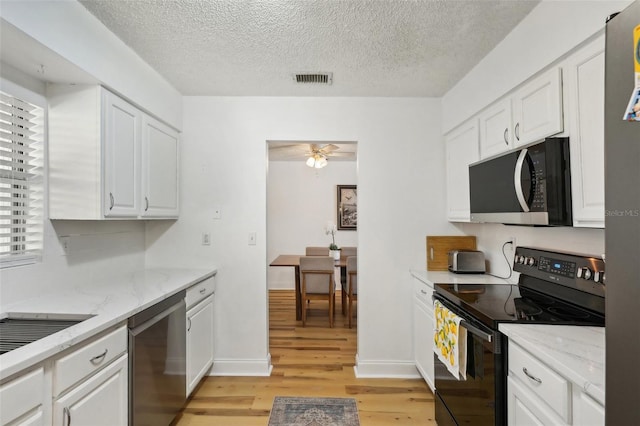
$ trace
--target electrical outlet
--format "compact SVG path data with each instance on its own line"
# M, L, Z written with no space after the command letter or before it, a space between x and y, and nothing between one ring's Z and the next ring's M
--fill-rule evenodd
M515 252L516 244L516 238L512 236L511 238L510 236L508 240L511 242L510 247L511 245L510 250L513 252Z
M205 233L202 234L202 245L210 245L210 234L205 232Z

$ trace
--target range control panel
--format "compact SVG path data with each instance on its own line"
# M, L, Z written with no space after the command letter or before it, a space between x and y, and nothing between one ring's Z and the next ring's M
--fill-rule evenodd
M593 292L604 295L605 271L605 262L599 257L570 253L555 252L537 248L525 247L516 247L514 259L514 270L524 275L535 277L546 281L559 283L563 285L580 289L584 291Z

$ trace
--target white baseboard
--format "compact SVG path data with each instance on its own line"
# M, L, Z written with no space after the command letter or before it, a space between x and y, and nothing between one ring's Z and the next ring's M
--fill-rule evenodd
M271 359L270 354L266 358L262 359L214 359L213 365L209 373L210 376L270 376L273 367L271 364Z
M422 377L416 367L414 362L408 361L371 360L361 360L357 354L356 357L356 365L354 366L354 370L356 378L420 378Z

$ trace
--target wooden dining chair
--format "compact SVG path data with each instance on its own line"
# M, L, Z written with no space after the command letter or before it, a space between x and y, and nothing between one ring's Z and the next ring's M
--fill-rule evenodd
M329 248L327 247L306 247L305 251L305 255L308 256L329 256Z
M347 286L348 308L348 323L350 329L352 325L353 302L357 300L357 256L351 256L347 258Z
M335 290L334 271L335 265L334 261L331 257L311 256L302 256L300 260L301 288L301 300L305 301L314 299L317 300L327 300L329 304L329 325L333 328L334 321L335 299ZM306 319L308 307L306 303L302 303L302 319L303 327L306 326Z

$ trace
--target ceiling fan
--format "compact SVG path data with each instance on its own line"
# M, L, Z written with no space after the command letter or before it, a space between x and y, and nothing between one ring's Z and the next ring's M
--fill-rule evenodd
M309 167L316 168L322 168L326 166L329 158L337 157L341 157L345 159L355 159L355 152L337 152L340 148L340 146L333 144L298 143L296 144L291 144L275 145L270 147L271 160L287 160L306 159L305 162Z

